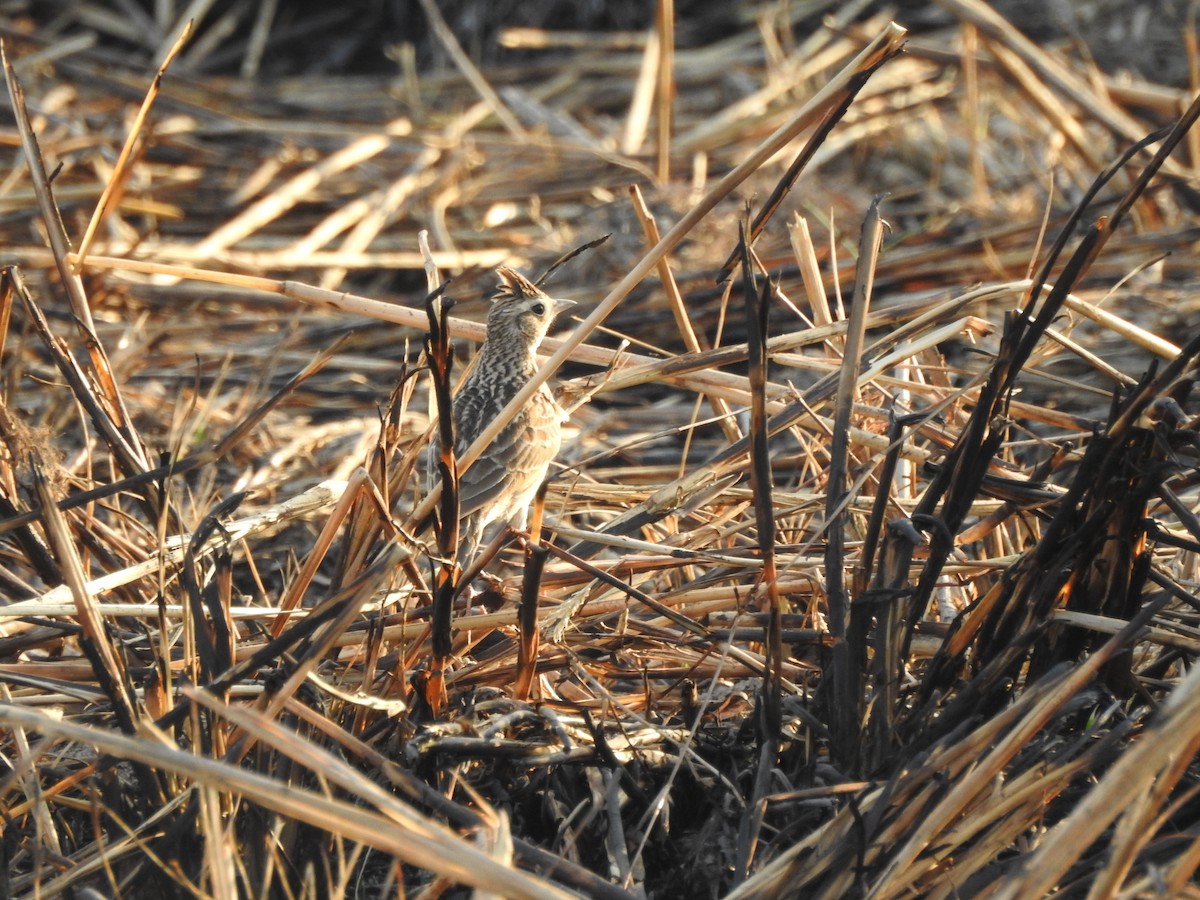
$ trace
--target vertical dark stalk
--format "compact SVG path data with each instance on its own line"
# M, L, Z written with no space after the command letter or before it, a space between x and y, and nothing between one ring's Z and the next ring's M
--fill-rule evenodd
M227 606L222 605L218 592L221 574L231 562L228 549L217 552L217 577L207 588L201 585L197 555L214 535L221 532L221 519L235 511L246 496L247 492L236 492L211 509L194 531L188 544L180 571L180 579L188 598L189 613L193 621L193 631L196 655L200 668L198 675L201 683L211 683L233 666L235 637ZM216 694L224 699L228 693L219 690Z
M908 565L898 568L891 535L895 529L915 533L907 521L888 525L888 538L884 534L884 521L898 463L902 450L905 424L909 418L919 419L923 416L896 418L894 412L889 421L889 450L879 470L878 489L863 544L862 556L854 578L855 602L862 608L852 612L851 619L865 622L872 615L875 620L873 647L870 664L871 698L866 726L868 735L860 761L866 772L876 772L891 752L895 720L905 656L901 649L908 646L906 602L911 602L911 594L907 589Z
M443 707L445 696L445 673L452 651L452 607L461 573L456 559L459 536L459 499L451 385L453 354L445 321L451 303L442 298L443 290L431 292L426 301L429 329L426 346L438 415L437 469L442 485L435 531L441 563L436 577L430 627L432 655L425 699L436 713Z
M769 280L757 289L744 225L740 231L741 266L748 339L748 372L751 396L750 445L750 483L754 501L758 541L763 564L761 583L768 602L766 665L757 711L760 742L760 755L753 792L741 822L735 882L744 879L749 870L762 821L769 776L775 763L782 732L781 694L782 690L781 672L783 660L781 618L781 599L778 588L775 551L776 527L773 504L773 479L767 425L766 391L768 361L769 307L772 290Z
M859 562L856 568L852 587L857 596L863 594L870 585L876 562L876 554L881 543L884 521L895 475L903 447L902 437L904 432L903 424L896 418L894 409L889 412L888 429L889 448L877 474L878 487L865 534Z
M770 284L765 281L760 291L756 285L744 228L741 233L743 285L748 341L748 374L751 394L750 443L750 481L754 504L759 547L763 562L761 583L768 599L768 629L767 668L762 695L763 739L778 740L781 727L780 696L781 692L780 671L782 656L780 636L780 599L778 591L775 550L776 528L773 504L773 477L768 436L765 386L767 382Z
M536 668L540 638L540 629L538 619L538 600L543 570L550 551L540 542L546 491L549 483L547 478L539 487L533 506L529 525L530 537L525 546L525 564L518 616L518 659L514 695L518 699L527 699L531 690Z
M538 601L542 575L549 552L545 546L535 545L532 541L525 546L525 562L518 613L518 656L514 695L517 700L528 700L536 673L536 665L539 651L540 631L538 620Z
M851 602L845 586L845 515L849 478L849 432L876 264L884 225L879 213L880 196L868 208L861 235L854 294L847 324L847 337L838 381L827 488L825 515L827 536L825 563L829 629L833 638L828 666L820 688L831 736L833 756L844 768L857 768L863 700L861 687L863 666L866 656L864 623L860 620L852 623Z

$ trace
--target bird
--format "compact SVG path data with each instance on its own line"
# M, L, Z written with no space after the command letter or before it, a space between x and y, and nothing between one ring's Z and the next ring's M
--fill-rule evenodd
M521 531L527 525L529 507L561 445L561 427L566 415L544 382L459 478L460 540L456 559L465 569L486 538L490 541L498 528L510 525ZM502 266L496 269L499 281L487 318L485 339L473 368L453 398L454 444L456 458L460 458L536 373L538 349L558 314L575 305L574 301L553 298L514 269ZM426 470L431 480L436 481L437 440L432 440L427 452Z

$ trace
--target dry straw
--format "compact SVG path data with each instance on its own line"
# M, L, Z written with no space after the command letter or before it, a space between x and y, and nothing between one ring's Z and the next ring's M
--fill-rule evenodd
M1109 73L1064 42L1034 40L977 0L944 0L913 37L868 2L682 8L663 0L651 21L607 4L615 30L540 28L534 4L522 29L491 28L511 11L501 2L471 27L456 6L420 4L431 26L419 43L393 48L387 75L270 74L289 61L332 68L347 46L364 66L383 26L361 10L308 15L283 4L207 4L171 4L72 3L52 19L4 20L5 71L21 160L0 182L0 722L1 894L437 895L463 884L482 896L1115 896L1196 890L1194 654L1200 646L1194 324L1192 233L1196 106L1188 89ZM420 528L438 498L415 474L432 426L422 345L428 292L456 301L436 361L454 381L483 335L479 303L500 263L532 276L586 242L544 285L585 311L546 341L540 373L457 464L466 468L537 385L550 380L572 412L563 449L524 533L492 563L486 592L444 591L453 553Z

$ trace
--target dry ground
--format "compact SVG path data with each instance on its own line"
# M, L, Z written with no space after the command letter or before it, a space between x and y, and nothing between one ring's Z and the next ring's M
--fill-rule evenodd
M0 183L0 896L138 896L875 897L1193 896L1200 855L1200 714L1196 401L1189 394L1200 343L1196 253L1200 132L1190 131L1200 58L1186 4L1000 4L1012 21L979 0L897 3L608 4L505 4L408 4L41 2L0 4L9 99L0 134L10 160ZM539 276L560 258L607 235L554 270L546 289L580 303L547 344L546 374L572 408L566 439L531 528L489 563L490 589L458 600L445 534L417 528L432 500L413 468L431 430L426 294L450 297L456 378L475 347L498 263Z

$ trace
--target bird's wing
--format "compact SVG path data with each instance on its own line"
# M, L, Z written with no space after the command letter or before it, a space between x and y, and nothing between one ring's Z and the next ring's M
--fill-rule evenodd
M559 449L559 432L556 421L550 428L528 416L523 415L499 433L495 440L463 475L460 484L460 516L466 517L494 504L498 505L497 515L511 516L517 506L528 503L528 493L543 479L546 468ZM491 521L495 516L486 516Z
M464 518L493 502L503 491L506 472L504 466L495 453L496 446L511 441L505 434L513 428L510 424L494 441L460 479L460 518ZM460 458L501 409L500 399L494 392L473 390L469 379L455 399L454 413L455 417L456 457Z

